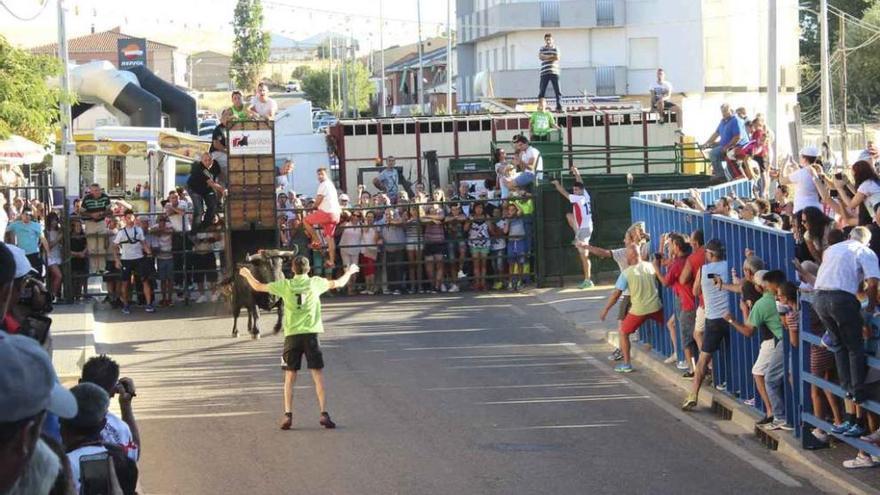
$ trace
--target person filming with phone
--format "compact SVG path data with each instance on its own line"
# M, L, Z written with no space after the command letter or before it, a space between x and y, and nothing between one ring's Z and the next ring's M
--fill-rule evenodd
M127 377L120 378L120 369L118 364L112 359L104 354L90 358L83 367L79 383L92 383L101 387L108 395L110 399L117 395L122 418L108 411L104 428L100 434L104 442L120 446L129 458L135 461L139 460L141 446L139 431L132 407L132 400L136 395L135 386L133 380Z

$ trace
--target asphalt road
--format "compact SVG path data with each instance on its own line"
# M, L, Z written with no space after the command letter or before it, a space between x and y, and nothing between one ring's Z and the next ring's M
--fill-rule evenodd
M293 493L366 494L513 494L820 493L805 473L781 464L752 440L729 433L707 411L688 416L676 410L678 398L643 373L617 376L606 359L607 347L575 329L558 314L532 296L459 294L418 297L326 298L324 348L329 409L340 427L332 431L321 429L311 379L303 373L295 391L294 430L278 430L281 411L280 335L257 340L230 338L231 322L221 307L177 308L148 315L138 311L126 319L118 313L99 313L98 350L115 356L139 389L134 403L142 438L141 482L147 494L289 494ZM270 316L262 321L264 329L272 329Z

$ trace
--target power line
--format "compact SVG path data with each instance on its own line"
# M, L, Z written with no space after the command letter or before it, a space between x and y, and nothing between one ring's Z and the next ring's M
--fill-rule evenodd
M48 0L44 0L38 11L34 15L30 17L22 17L17 14L8 6L1 0L0 1L0 5L11 15L17 19L21 21L28 22L33 20L37 18L44 11L48 4Z

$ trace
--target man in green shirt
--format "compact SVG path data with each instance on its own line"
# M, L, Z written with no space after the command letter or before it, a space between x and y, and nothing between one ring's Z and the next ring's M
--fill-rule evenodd
M792 430L791 426L786 423L784 411L784 359L783 326L777 307L775 297L778 290L786 281L785 274L779 270L767 271L757 271L754 277L755 283L763 287L763 295L753 306L747 316L747 323L738 323L729 313L725 318L737 331L747 337L751 337L757 329L760 333L761 343L759 353L752 370L758 391L766 410L766 416L756 425L769 430L783 429Z
M539 98L537 110L530 115L530 121L531 141L547 141L550 133L552 129L558 129L558 125L555 118L552 113L546 110L546 103L544 98Z
M281 430L289 430L292 425L293 391L297 372L300 368L302 356L305 355L314 383L320 409L320 424L329 429L336 426L326 409L324 381L322 371L324 367L323 356L318 343L318 334L324 332L321 314L320 296L328 290L344 287L353 275L360 270L356 264L350 265L343 275L337 280L329 280L319 277L309 277L310 265L308 258L298 255L293 262L294 278L284 279L266 284L258 281L245 266L238 271L254 291L266 292L281 298L284 304L283 328L285 337L283 356L285 373L284 396L285 413L281 423Z

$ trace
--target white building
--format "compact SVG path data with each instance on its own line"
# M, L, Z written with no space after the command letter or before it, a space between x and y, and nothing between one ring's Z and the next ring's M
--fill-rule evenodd
M538 93L540 63L538 56L545 32L552 32L560 51L561 89L564 95L620 96L629 99L644 99L646 106L648 90L658 67L663 67L675 91L675 100L683 106L685 132L703 139L711 133L718 120L718 106L725 100L735 107L746 106L750 115L766 111L766 72L768 0L457 0L458 39L457 44L459 97L462 102L478 101L481 95L474 88L474 77L481 72L489 73L496 97L534 98ZM797 0L778 0L779 76L780 95L779 104L780 128L796 102L799 28Z

